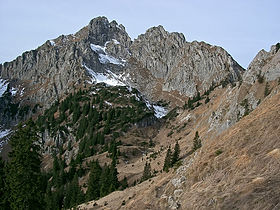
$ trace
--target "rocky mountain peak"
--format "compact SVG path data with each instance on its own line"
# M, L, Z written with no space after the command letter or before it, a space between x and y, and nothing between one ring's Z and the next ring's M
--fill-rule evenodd
M89 31L88 34L88 41L97 45L104 46L106 42L115 39L126 47L129 47L131 41L130 38L125 30L124 26L120 24L120 25L114 20L110 23L106 17L98 17L91 20L88 26Z

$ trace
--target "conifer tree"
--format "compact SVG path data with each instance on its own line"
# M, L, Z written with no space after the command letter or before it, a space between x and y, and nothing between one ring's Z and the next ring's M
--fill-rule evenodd
M86 194L86 199L87 201L99 198L100 194L100 181L101 177L102 169L100 166L98 161L94 161L92 164L90 172L88 184L88 188Z
M201 141L199 137L198 131L196 131L195 136L193 142L193 151L194 151L198 149L202 146Z
M167 151L164 163L163 170L167 172L168 172L170 167L172 166L171 163L171 151L170 146Z
M122 179L124 180L121 180L120 184L121 186L122 191L123 190L127 188L128 186L127 178L126 176Z
M174 148L174 153L173 151L171 162L172 166L179 160L180 148L179 143L178 145L178 141L177 141Z
M25 126L19 125L18 130L10 139L10 145L12 146L12 150L9 155L10 161L7 165L6 176L7 186L10 192L9 197L10 207L13 209L41 209L43 205L43 190L42 175L40 169L41 162L39 153L40 147L36 143L38 140L37 131L34 122L30 120Z
M118 174L116 166L116 156L114 156L113 155L111 164L110 168L110 172L109 177L110 182L109 193L114 191L118 189L119 185L118 177L117 176Z
M1 197L0 202L0 209L6 209L6 210L10 209L8 201L9 196L9 192L5 186L5 174L4 169L5 165L4 162L0 156L0 199Z
M109 193L110 183L111 185L110 180L110 171L109 167L105 164L105 166L103 168L101 176L101 180L100 183L101 181L100 193L100 197L104 197L105 196Z
M145 165L143 173L141 180L142 181L144 181L151 178L152 177L151 172L151 167L150 163L146 162Z

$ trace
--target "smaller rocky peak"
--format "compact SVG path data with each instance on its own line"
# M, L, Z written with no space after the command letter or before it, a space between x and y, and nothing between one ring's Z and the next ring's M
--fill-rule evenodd
M164 28L162 25L157 25L159 26L155 26L148 29L145 34L149 35L150 34L166 34L168 33Z
M267 81L271 81L277 79L280 75L280 71L279 66L280 58L279 53L280 55L280 43L275 44L277 45L272 45L269 52L263 49L259 51L251 63L250 63L246 72L243 79L246 83L253 84L257 80L259 76L264 76Z

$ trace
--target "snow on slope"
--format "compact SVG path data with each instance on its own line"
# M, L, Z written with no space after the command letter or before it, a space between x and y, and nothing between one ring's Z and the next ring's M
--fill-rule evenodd
M107 71L106 73L98 73L89 68L85 65L84 66L89 74L90 74L91 78L91 84L96 83L104 83L111 86L125 86L125 84L119 79L117 75L108 70Z
M155 112L155 116L158 118L161 118L167 115L168 110L165 108L161 106L157 105L153 105L153 108Z
M6 91L8 86L8 82L2 79L0 79L0 97L2 97L5 92Z
M10 134L11 132L11 130L8 129L0 131L0 139Z
M122 59L123 60L120 60L112 56L107 53L106 52L106 44L109 42L106 42L104 47L98 45L92 44L90 44L91 49L96 53L98 54L100 63L105 64L112 63L110 64L120 65L124 66L126 61ZM116 40L113 40L114 44L118 44L120 43Z

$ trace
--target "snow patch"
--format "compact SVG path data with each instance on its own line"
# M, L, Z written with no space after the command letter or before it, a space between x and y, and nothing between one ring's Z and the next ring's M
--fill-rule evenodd
M8 129L0 131L0 139L5 137L11 133L11 130Z
M4 145L8 142L8 138L3 138L5 137L11 133L11 130L7 129L6 130L2 130L2 132L0 129L0 154L2 150Z
M126 61L122 59L123 60L120 60L112 56L107 53L106 52L106 48L107 42L106 42L104 47L98 45L92 44L90 44L91 49L96 53L98 54L100 63L105 64L111 63L116 65L120 65L124 66ZM114 44L116 40L117 41L116 39L114 42Z
M168 110L165 108L161 106L157 105L153 105L153 108L155 112L155 116L158 118L161 118L167 115Z
M119 45L121 43L115 39L113 39L111 40L115 43L113 44Z
M20 94L20 96L23 96L25 88L22 88Z
M103 54L99 54L99 59L100 63L105 64L111 63L116 65L120 65L124 66L124 64L118 59L110 55L106 54L105 55Z
M12 87L11 91L10 91L13 97L14 96L15 96L18 90L17 88Z
M99 54L100 53L105 53L105 47L102 47L98 45L90 44L91 49L95 52Z
M105 101L105 105L106 104L110 106L112 106L112 103L111 103L107 101Z
M91 78L91 84L96 83L104 83L111 86L125 86L125 84L120 81L117 75L108 70L107 71L106 73L97 73L93 71L93 70L89 68L85 65L83 65L86 69L89 74L90 74Z
M49 40L51 45L54 46L57 44L52 40Z
M148 108L152 110L154 110L155 114L154 113L155 117L160 118L162 118L167 115L168 111L167 109L163 107L158 105L152 104L147 100L145 100L145 103Z
M6 91L8 86L8 82L2 79L0 79L0 97L2 97L5 92Z

